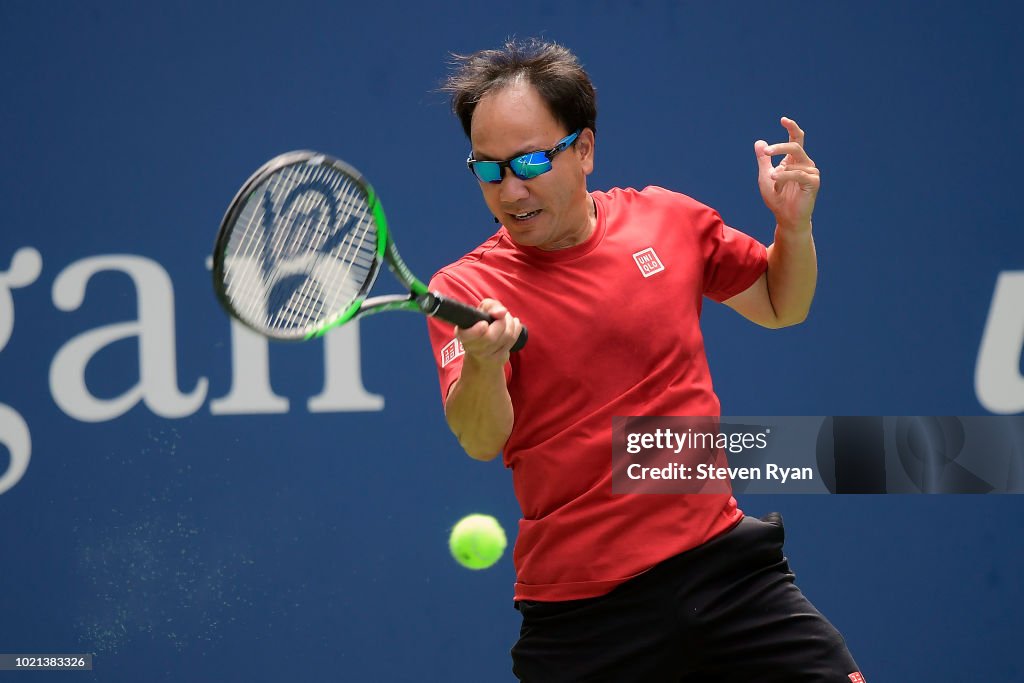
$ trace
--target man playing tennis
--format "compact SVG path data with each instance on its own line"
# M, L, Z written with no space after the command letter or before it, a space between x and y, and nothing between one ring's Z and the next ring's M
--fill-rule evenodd
M596 101L593 86L573 54L557 44L532 41L463 57L445 85L471 145L470 167L501 229L482 245L435 275L429 288L478 305L497 319L461 331L436 320L429 323L448 423L469 456L487 461L502 453L522 509L514 555L517 577L514 600L524 619L519 640L512 650L514 674L523 681L708 682L863 681L841 635L800 593L782 551L784 531L778 514L762 520L743 516L731 494L613 495L610 451L613 415L718 416L721 407L712 387L699 326L702 297L722 302L757 324L776 329L804 321L813 297L817 270L810 222L820 174L803 147L804 133L793 119L782 118L788 142L755 142L759 191L778 222L771 247L725 225L715 211L685 196L657 187L588 192L587 180L595 161ZM509 354L522 326L518 314L529 324L530 342L523 351Z

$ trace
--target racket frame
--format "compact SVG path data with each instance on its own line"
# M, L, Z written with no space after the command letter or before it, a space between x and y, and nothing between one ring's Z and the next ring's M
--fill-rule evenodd
M426 285L415 276L402 259L391 236L386 216L378 196L372 186L359 171L341 160L326 154L310 150L299 150L278 155L257 169L237 192L223 217L214 248L212 276L215 291L220 304L234 319L263 336L281 341L303 341L319 337L334 328L361 316L395 310L417 312L446 319L465 327L478 320L491 319L479 310L430 291ZM348 176L365 194L367 205L377 230L377 242L370 271L352 303L339 313L329 316L314 329L303 336L283 336L257 327L236 312L227 293L224 258L235 223L258 189L277 173L288 167L300 164L329 165ZM382 260L410 293L406 295L367 296L379 273ZM526 339L525 333L517 347L521 348Z

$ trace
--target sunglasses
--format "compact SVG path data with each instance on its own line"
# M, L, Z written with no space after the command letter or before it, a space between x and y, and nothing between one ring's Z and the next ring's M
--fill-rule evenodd
M527 180L545 174L552 169L552 159L559 153L573 144L582 130L578 130L560 140L552 149L530 152L506 161L486 161L474 160L471 154L467 161L467 166L480 181L490 183L501 183L503 176L503 168L508 168L518 179Z

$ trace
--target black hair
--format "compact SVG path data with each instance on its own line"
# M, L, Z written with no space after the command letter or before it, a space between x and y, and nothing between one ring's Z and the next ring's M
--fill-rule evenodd
M596 133L596 92L588 76L573 53L559 44L534 38L521 43L511 38L502 49L480 51L467 55L453 55L456 68L446 81L441 90L450 94L453 113L458 117L466 135L470 137L472 117L478 103L487 94L524 80L535 87L556 120L570 132L578 129L589 128Z

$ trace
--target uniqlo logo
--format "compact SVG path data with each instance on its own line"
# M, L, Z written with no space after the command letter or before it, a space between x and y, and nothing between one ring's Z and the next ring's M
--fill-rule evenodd
M653 248L647 248L632 255L642 275L646 278L664 270L665 268L655 252Z
M865 683L865 679L860 672L848 673L848 677L852 683Z
M444 346L441 351L441 364L442 368L446 366L451 362L460 356L464 355L464 347L458 339L452 339L449 343Z

